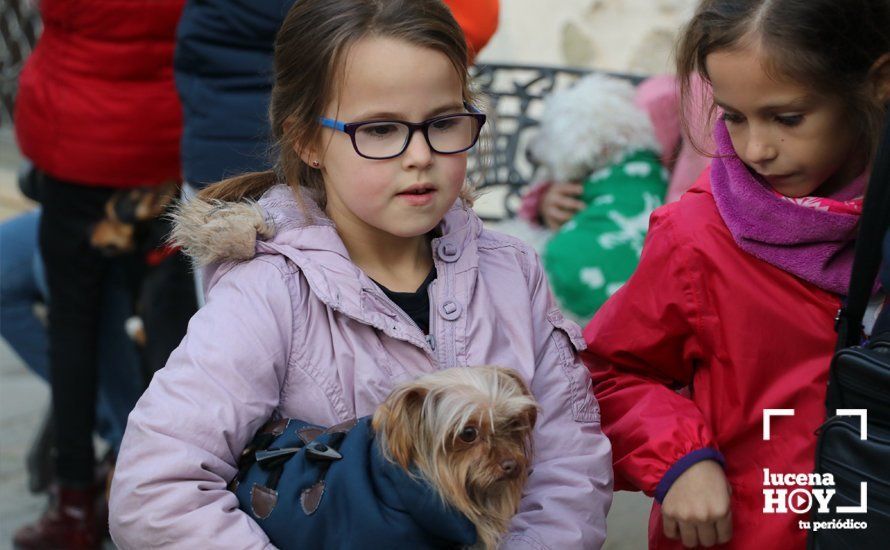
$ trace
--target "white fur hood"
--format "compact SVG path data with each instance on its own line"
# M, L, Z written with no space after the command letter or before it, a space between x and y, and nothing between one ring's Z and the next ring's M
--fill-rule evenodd
M266 192L259 201L230 202L197 198L181 202L172 214L173 226L171 242L180 247L197 265L202 267L215 263L252 259L256 253L257 242L272 240L284 230L315 225L333 228L333 223L319 208L308 192L304 192L301 205L294 193L286 185L276 185Z

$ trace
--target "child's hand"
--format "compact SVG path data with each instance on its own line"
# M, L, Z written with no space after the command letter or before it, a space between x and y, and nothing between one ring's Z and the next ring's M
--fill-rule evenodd
M583 186L578 183L571 182L567 183L553 183L545 193L541 201L540 214L545 225L554 231L560 227L579 211L585 208L586 204L577 198L583 193Z
M701 546L707 547L728 542L732 536L732 522L730 506L730 488L722 466L713 460L704 460L692 466L677 478L667 493L662 503L662 512L665 536L671 539L681 539L684 546L690 548Z

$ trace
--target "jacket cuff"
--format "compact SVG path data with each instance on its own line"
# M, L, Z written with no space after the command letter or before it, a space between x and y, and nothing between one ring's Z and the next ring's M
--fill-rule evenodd
M660 504L675 481L687 470L696 463L706 460L713 460L717 462L722 466L725 466L725 461L723 455L715 449L711 448L702 448L691 452L682 457L673 464L666 472L657 486L654 497L656 501Z
M539 211L544 194L548 191L553 182L550 181L541 181L531 186L522 196L520 206L516 213L518 218L522 219L536 226L543 226L543 221Z

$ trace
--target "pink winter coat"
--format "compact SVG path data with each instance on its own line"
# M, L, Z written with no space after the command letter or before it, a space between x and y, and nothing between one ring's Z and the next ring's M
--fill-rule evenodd
M155 378L130 417L111 490L110 527L115 543L122 548L268 548L270 542L253 520L239 510L237 500L225 487L236 473L235 460L254 433L273 413L327 426L371 413L396 384L441 368L495 364L515 369L525 378L542 408L535 434L535 463L520 508L504 541L507 548L600 548L605 538L605 521L612 495L610 442L601 434L598 404L592 395L590 376L575 354L585 346L579 328L560 314L550 294L540 261L530 247L516 239L486 230L473 212L456 204L440 226L442 236L431 241L438 277L430 287L431 335L429 339L351 260L331 221L308 199L305 214L288 186L273 187L256 205L190 203L180 227L190 236L193 254L203 260L224 261L209 274L207 305L193 317L184 340Z

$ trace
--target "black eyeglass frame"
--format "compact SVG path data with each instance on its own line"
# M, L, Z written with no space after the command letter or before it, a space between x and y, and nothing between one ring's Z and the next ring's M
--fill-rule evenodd
M487 119L485 114L467 106L469 113L455 113L442 115L417 123L400 120L377 120L347 123L333 119L323 117L319 117L319 122L322 126L346 133L350 137L354 150L359 156L371 160L387 160L401 156L407 149L416 130L421 131L428 145L433 152L446 155L462 153L472 148L477 143L483 127ZM363 126L371 124L384 124L387 123L397 123L407 126L409 130L401 150L396 154L383 157L369 156L362 153L357 146L355 134L357 130ZM432 144L429 137L429 127L439 121L456 117L473 117L477 122L476 134L468 147L459 150L444 152L437 150Z

